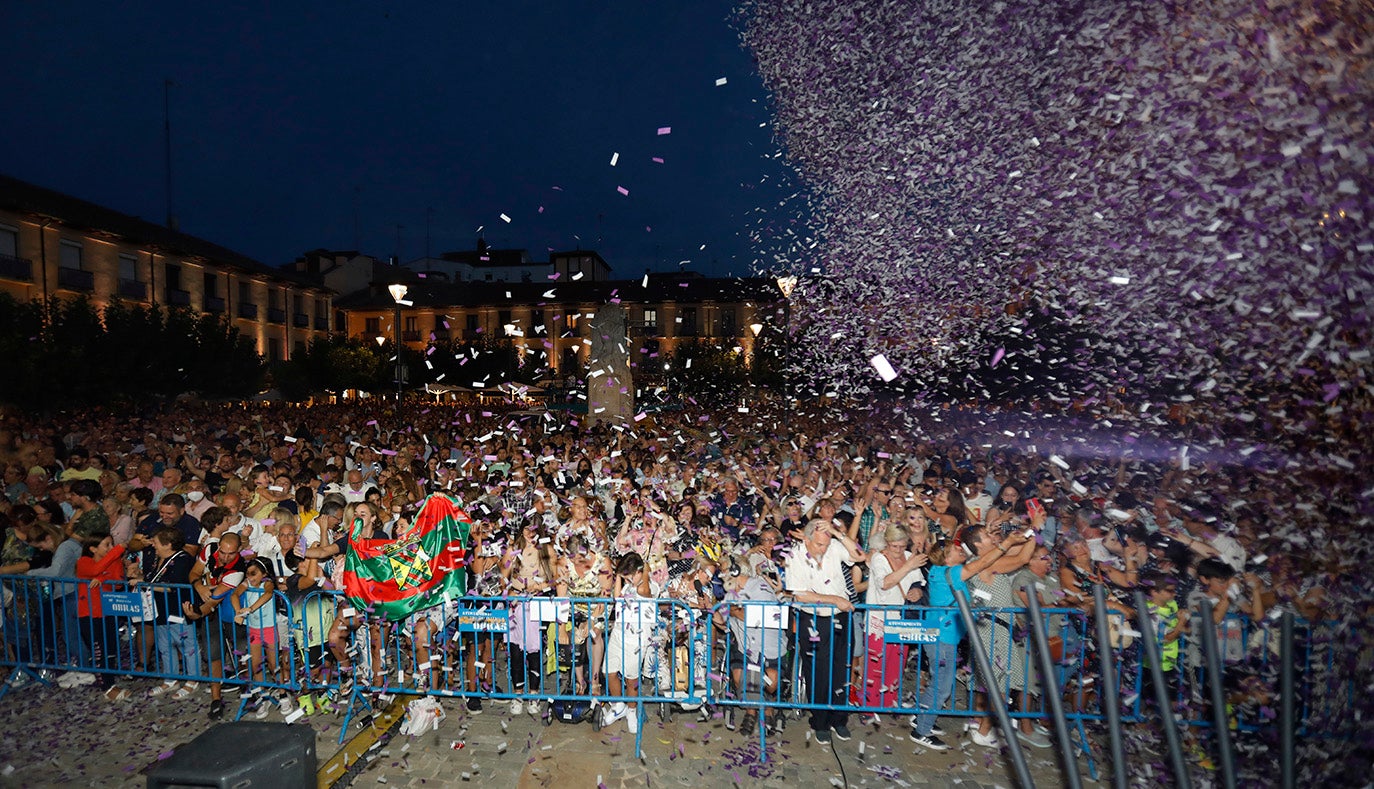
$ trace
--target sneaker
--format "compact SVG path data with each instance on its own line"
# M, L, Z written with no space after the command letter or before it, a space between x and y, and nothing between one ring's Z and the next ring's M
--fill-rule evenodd
M223 716L224 709L225 705L222 699L212 699L209 708L209 718L212 720L220 720Z
M949 750L949 746L933 734L927 735L920 735L914 729L910 734L910 739L917 744L929 750L940 752Z
M255 719L262 720L266 718L270 711L270 705L263 703L259 703L257 707L253 712Z
M814 734L816 742L823 745L829 745L832 741L831 731L826 730L824 731L815 729Z
M984 736L976 727L970 730L970 735L974 744L984 747L996 748L1000 746L1000 742L995 732L991 730Z
M745 710L741 717L740 726L740 731L748 732L756 728L757 722L756 714L754 710Z
M786 726L786 717L782 710L775 710L771 717L769 727L770 733L776 734L780 734L784 733Z
M853 737L846 725L842 724L837 726L832 727L831 731L836 739L843 741L849 741Z
M523 714L524 710L524 705L522 699L516 698L511 701L510 712L511 716L518 716Z
M626 716L629 710L628 706L623 702L615 702L611 704L602 706L602 728L608 727L615 722Z
M278 698L278 705L283 716L287 716L294 712L297 707L293 698L284 693Z
M481 713L483 708L481 698L473 696L475 697L469 697L466 702L466 707L469 713L476 715Z
M725 726L727 730L734 731L737 729L736 718L736 711L734 707L728 707L725 712Z
M1018 729L1017 732L1017 737L1019 741L1032 747L1040 749L1045 749L1050 747L1050 741L1046 736L1034 731L1027 733Z
M931 731L931 735L939 737L940 736L945 736L946 732L937 724L932 726Z
M879 725L880 721L879 715L875 713L862 713L859 718L859 724L861 727L868 726L875 726Z

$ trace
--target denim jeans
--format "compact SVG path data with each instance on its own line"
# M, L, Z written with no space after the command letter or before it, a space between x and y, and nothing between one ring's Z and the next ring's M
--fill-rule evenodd
M918 701L918 707L925 710L946 710L953 696L955 686L958 644L935 643L922 645L925 660L931 674L930 679L921 690ZM930 735L938 716L934 711L918 714L916 724L916 734L924 736Z
M161 673L167 675L192 677L200 675L200 649L194 626L186 623L157 623L155 627L155 642L159 657Z

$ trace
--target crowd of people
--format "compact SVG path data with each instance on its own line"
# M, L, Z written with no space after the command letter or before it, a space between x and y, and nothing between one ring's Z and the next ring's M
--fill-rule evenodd
M0 420L3 550L6 648L18 663L73 666L62 684L100 683L115 701L131 692L115 678L128 668L171 676L148 692L188 699L198 688L194 677L220 678L239 664L224 643L248 645L253 682L267 687L287 685L284 616L273 601L341 587L348 536L402 537L426 496L440 491L455 498L474 521L465 585L472 596L513 599L505 638L450 639L452 610L423 613L405 629L413 687L453 688L435 668L450 643L467 649L465 687L513 693L512 710L537 712L538 692L547 690L545 639L561 638L533 612L532 596L615 598L568 640L585 656L575 679L578 693L631 697L646 671L644 622L631 601L668 598L717 620L732 683L744 694L746 667L768 688L780 686L784 652L797 651L808 694L811 726L818 741L850 737L848 708L947 707L969 642L955 614L932 618L939 637L914 649L886 640L884 607L953 606L958 589L987 609L1023 607L1034 589L1042 607L1081 612L1049 621L1057 660L1091 674L1083 632L1097 582L1128 633L1134 588L1146 590L1167 684L1185 695L1202 663L1195 602L1206 595L1229 662L1239 667L1268 647L1227 624L1231 615L1261 624L1288 610L1313 623L1322 619L1342 570L1323 552L1270 552L1265 492L1251 471L1180 459L1083 451L1065 434L1015 444L981 418L948 416L917 429L866 415L750 409L665 411L626 423L593 422L577 415L406 403L403 420L376 400L304 406L180 404L144 413L101 412L40 419L12 413ZM370 688L386 664L387 631L346 602L318 616L312 671ZM980 642L1007 648L994 670L1021 709L1037 709L1024 617L1002 612L978 620ZM124 582L149 590L128 656L110 654L121 620L101 613L101 587ZM720 602L789 602L796 610L790 641L770 641ZM1272 703L1264 672L1239 670L1229 687L1237 702ZM912 717L910 737L925 749L946 750L951 741L934 713ZM57 578L46 594L72 604L43 607L27 625L22 578ZM992 717L984 714L967 731L976 746L998 747ZM903 698L901 675L915 663L928 675L917 698ZM1018 738L1048 748L1047 730L1030 717L1019 720ZM608 704L601 723L638 720L632 704ZM210 715L224 715L223 686L212 682ZM473 691L465 701L476 712L484 694ZM493 671L500 651L509 671ZM283 713L296 704L281 691Z

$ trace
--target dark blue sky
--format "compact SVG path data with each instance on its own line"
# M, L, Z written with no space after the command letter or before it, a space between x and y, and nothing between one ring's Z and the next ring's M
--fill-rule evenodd
M622 277L691 260L690 267L709 273L747 274L763 251L750 237L789 220L777 203L795 191L772 136L767 100L749 54L738 46L727 2L688 2L194 3L8 3L0 18L11 34L0 53L10 120L0 132L0 171L158 222L164 221L163 82L170 77L175 212L182 229L276 266L316 247L354 248L383 257L397 252L397 223L403 260L424 254L427 209L432 208L431 251L472 248L479 225L492 245L526 247L536 257L577 245L600 249Z

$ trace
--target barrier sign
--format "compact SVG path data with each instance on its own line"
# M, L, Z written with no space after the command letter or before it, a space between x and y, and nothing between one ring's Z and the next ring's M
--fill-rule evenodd
M458 619L458 632L497 633L507 633L509 629L509 612L505 610L492 610L484 609L476 610L464 609L459 612Z
M101 610L104 615L123 616L140 616L142 612L142 595L137 592L103 592L100 597L101 605Z
M936 643L941 631L939 627L932 627L922 620L911 620L895 619L884 622L884 643L915 644Z

